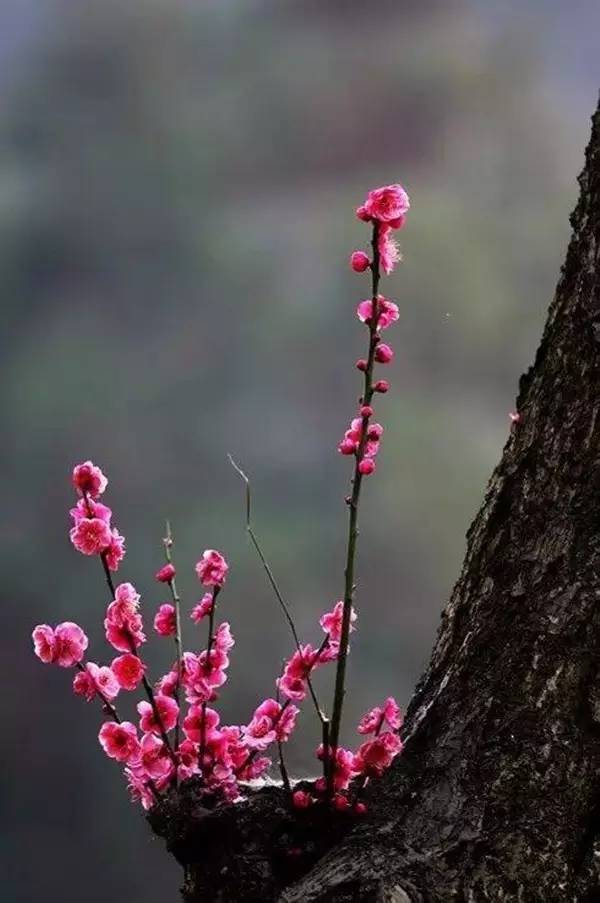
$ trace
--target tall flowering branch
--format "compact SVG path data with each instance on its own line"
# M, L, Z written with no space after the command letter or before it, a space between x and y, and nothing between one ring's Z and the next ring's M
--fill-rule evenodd
M171 593L173 603L172 610L165 611L166 606L161 606L163 618L160 617L160 611L155 620L155 629L160 633L173 633L176 649L177 679L174 691L174 697L179 707L179 712L175 730L175 749L179 746L181 711L180 689L181 685L182 649L181 605L175 578L176 571L172 559L173 536L169 519L166 523L166 532L163 542L166 565L158 572L157 577L161 582L167 582Z
M351 258L352 269L359 272L371 269L371 299L360 303L357 316L368 326L368 358L357 361L357 368L365 374L359 417L354 419L339 447L341 454L353 455L355 459L351 493L347 500L349 515L342 621L330 732L331 758L335 761L338 748L345 689L345 680L351 618L355 588L355 565L358 531L358 513L363 478L375 471L375 459L383 429L379 424L371 424L373 409L371 405L375 393L388 391L389 385L384 381L374 381L375 363L387 364L393 359L392 348L381 341L380 329L390 325L398 316L397 306L379 294L381 271L391 272L399 256L390 231L402 227L409 205L408 195L400 185L392 185L369 192L365 205L357 209L359 219L372 223L372 260L363 252L354 252ZM330 773L328 780L329 795L333 792L333 778Z

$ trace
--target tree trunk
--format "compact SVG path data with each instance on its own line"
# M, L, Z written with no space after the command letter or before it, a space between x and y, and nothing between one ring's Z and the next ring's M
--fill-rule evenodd
M370 818L343 838L341 828L328 852L318 845L292 869L273 866L272 848L278 835L290 846L293 829L275 791L245 803L232 830L233 817L207 858L195 839L178 848L179 829L171 834L170 846L187 867L186 900L243 901L387 901L391 903L433 903L495 901L600 902L600 363L600 108L595 115L568 254L534 365L521 380L518 408L522 421L514 427L477 518L470 529L464 569L445 611L431 661L408 710L405 751L385 778L371 789Z

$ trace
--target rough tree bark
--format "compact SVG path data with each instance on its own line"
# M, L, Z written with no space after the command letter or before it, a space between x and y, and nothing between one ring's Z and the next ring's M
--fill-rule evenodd
M431 903L495 901L600 902L600 315L600 107L595 116L581 184L580 200L572 217L573 235L535 363L521 379L518 409L523 420L512 433L490 482L484 504L468 534L468 548L462 574L447 605L429 667L418 686L407 716L404 754L371 793L370 818L347 835L341 833L300 856L295 872L277 858L290 843L299 843L277 791L266 791L242 806L238 814L200 819L191 804L154 823L186 868L185 898L189 901L386 901L393 903Z

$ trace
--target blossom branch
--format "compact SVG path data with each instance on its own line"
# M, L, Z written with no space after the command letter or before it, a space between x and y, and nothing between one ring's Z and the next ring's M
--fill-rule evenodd
M367 441L368 427L371 414L370 403L374 394L373 375L376 351L379 340L378 331L379 309L380 255L378 242L380 225L378 221L373 221L372 242L373 257L370 267L372 275L372 308L369 323L369 350L364 376L364 388L361 401L362 431L356 455L352 483L352 492L348 502L349 510L349 518L345 574L342 627L337 665L330 735L331 757L335 759L338 746L345 690L345 679L352 608L355 589L355 563L358 532L358 514L363 475L361 465ZM329 795L333 793L332 774L330 769L328 788Z
M251 490L249 478L229 453L228 457L233 467L244 481L246 488L246 530L258 555L273 590L290 628L297 649L301 654L301 646L299 636L289 608L280 590L270 566L263 552L251 523ZM309 676L307 684L318 717L324 730L329 721L319 701Z
M174 697L179 708L175 730L175 748L177 749L179 744L181 713L180 698L181 670L182 638L180 604L180 598L178 594L175 577L174 573L168 583L174 605L175 613L175 635L174 637L176 649L177 673L177 679L174 692ZM169 519L166 520L166 535L163 541L166 563L172 565L172 555L171 550L173 543L173 538Z

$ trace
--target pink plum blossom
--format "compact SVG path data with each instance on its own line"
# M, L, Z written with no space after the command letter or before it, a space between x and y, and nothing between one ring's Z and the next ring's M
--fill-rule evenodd
M126 653L113 660L111 668L121 689L132 691L136 689L140 683L144 674L146 666L137 655L130 653Z
M198 577L201 583L206 586L214 586L221 587L225 582L229 566L223 556L217 550L204 550L201 560L196 563L195 569Z
M374 385L374 391L383 394L387 393L389 391L390 385L388 381L383 379L377 381Z
M104 623L107 641L118 651L123 652L130 652L144 643L146 639L143 629L142 619L138 609L140 596L130 582L118 585L115 592L115 599L109 604Z
M365 220L375 220L381 223L386 223L395 228L399 228L403 225L405 216L411 206L408 195L402 186L398 184L392 184L369 191L365 203L357 212L358 217Z
M120 534L116 528L111 529L111 540L110 544L104 552L106 562L110 570L114 572L118 570L120 563L125 556L125 538Z
M396 265L401 259L401 255L398 247L392 235L392 226L389 224L385 225L381 224L378 231L378 249L380 264L386 275L390 275L393 271Z
M110 525L112 514L112 510L107 506L99 502L91 499L80 498L74 508L70 509L70 513L75 525L83 519L96 518L104 521Z
M372 474L376 468L376 464L372 457L365 457L358 463L358 470L360 474L364 476Z
M88 555L100 554L110 546L112 541L112 534L109 526L106 521L100 518L94 517L92 518L82 518L71 529L69 534L72 543L77 550L83 554Z
M310 793L300 790L296 790L292 795L292 800L294 808L299 809L306 809L310 807L313 803L313 799Z
M172 563L167 563L156 573L155 578L158 582L169 583L172 581L176 574L176 570Z
M198 623L206 617L212 612L214 606L214 602L212 593L206 593L201 600L193 609L190 616L195 623Z
M166 637L176 635L176 614L175 607L169 603L164 603L159 608L154 620L154 630L160 635Z
M154 795L146 779L133 771L131 768L125 768L125 775L127 780L130 796L132 801L140 801L144 809L148 810L154 805L155 801Z
M339 643L341 636L344 603L343 600L339 600L331 611L326 613L321 617L319 622L321 627L334 643ZM356 611L352 607L350 617L350 632L355 630L354 624L357 619Z
M173 764L164 742L152 733L147 733L143 735L140 746L139 757L135 763L130 762L130 767L141 775L156 780L167 777L173 772Z
M172 730L176 723L179 710L177 703L173 698L165 695L156 694L154 698L159 720L155 718L154 710L150 702L145 701L140 701L137 706L137 710L140 716L140 730L144 733L151 732L161 734L161 727L166 732Z
M391 764L394 758L401 752L403 745L399 736L392 732L385 732L361 745L356 754L354 762L356 773L369 777L379 777Z
M99 734L99 741L106 754L117 761L130 763L138 758L140 749L136 726L129 722L116 723L109 722L102 725Z
M55 663L62 667L71 667L81 661L88 646L88 638L80 627L72 622L63 622L54 629L48 625L40 625L35 628L32 634L35 654L45 663Z
M79 671L75 676L73 682L73 690L78 695L84 696L88 702L94 699L97 693L101 694L106 700L111 701L118 695L120 687L115 675L109 667L105 666L100 667L96 663L88 662L83 671Z
M377 304L377 329L386 329L399 319L399 311L398 307L395 303L379 294ZM372 299L365 299L360 302L357 308L357 315L360 321L364 323L370 323L372 315L373 307Z
M188 713L183 722L183 729L188 740L198 743L201 741L203 728L204 727L205 737L218 727L220 719L219 715L214 709L201 705L192 705L189 709Z
M73 486L83 495L87 495L93 499L98 498L105 490L108 482L101 469L88 460L85 462L76 466L73 471L72 478Z

